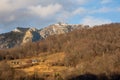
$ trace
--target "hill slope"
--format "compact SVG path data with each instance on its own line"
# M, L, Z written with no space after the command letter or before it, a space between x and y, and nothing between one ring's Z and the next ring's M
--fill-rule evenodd
M94 28L84 29L74 30L70 32L65 34L57 35L50 36L45 39L38 42L26 44L27 45L18 48L18 47L6 50L0 50L0 59L3 60L8 60L7 63L8 62L14 63L15 60L17 63L26 61L27 64L25 65L20 64L16 64L16 62L12 68L14 72L21 71L27 75L17 74L17 75L13 74L14 78L17 76L18 79L16 79L16 80L20 79L21 78L31 80L41 78L44 80L94 80L119 80L120 78L120 25L119 23L115 23L113 24L109 24L98 26L92 27ZM10 68L8 67L4 67L4 65L0 65L0 69L4 68L3 69L3 70L1 74L4 74L5 70ZM37 60L37 64L31 63L32 59L34 63L34 61ZM19 65L17 68L13 67L17 65ZM6 71L6 73L10 74L11 73ZM13 60L13 62L9 61L10 60ZM18 76L19 75L20 77L19 79Z

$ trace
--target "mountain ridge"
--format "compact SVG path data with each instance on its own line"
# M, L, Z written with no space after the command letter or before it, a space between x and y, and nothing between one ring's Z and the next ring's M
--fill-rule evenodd
M25 43L38 41L46 38L51 35L55 35L67 33L72 31L76 29L78 29L89 28L89 27L88 25L74 24L56 23L58 24L53 24L48 26L44 28L39 30L40 29L32 28L26 28L18 27L11 31L7 33L0 34L0 49L7 48L11 48L17 46L24 45Z

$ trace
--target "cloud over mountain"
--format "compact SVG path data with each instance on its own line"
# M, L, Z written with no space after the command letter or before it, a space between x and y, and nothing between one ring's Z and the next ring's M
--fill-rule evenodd
M46 17L56 14L58 12L59 12L62 7L60 4L51 4L47 6L40 6L42 5L34 6L29 7L30 13L33 15L37 15L41 17Z
M97 14L99 19L99 17L103 18L108 19L114 22L119 21L120 21L118 14L119 14L119 9L118 8L120 7L119 5L120 1L118 0L117 1L113 0L0 0L0 6L1 4L0 11L0 29L1 27L4 33L4 31L8 31L11 29L15 28L16 26L20 26L24 27L29 26L35 26L38 28L40 28L47 25L55 23L60 21L70 23L81 23L80 21L84 19L85 17L89 16L98 17L96 16ZM117 14L113 17L111 17L112 13ZM105 5L106 4L108 5Z
M91 26L91 27L95 25L105 24L113 22L111 20L107 19L100 18L96 18L91 16L88 16L86 17L82 20L83 25L84 24L86 24Z

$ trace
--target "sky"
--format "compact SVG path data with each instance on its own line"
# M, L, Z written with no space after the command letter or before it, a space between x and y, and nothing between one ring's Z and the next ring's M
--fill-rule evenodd
M12 30L16 28L17 27L31 27L38 28L38 29L46 27L46 26L60 22L62 22L70 24L83 24L92 26L97 25L112 23L119 23L120 21L120 0L0 0L0 33L4 33Z

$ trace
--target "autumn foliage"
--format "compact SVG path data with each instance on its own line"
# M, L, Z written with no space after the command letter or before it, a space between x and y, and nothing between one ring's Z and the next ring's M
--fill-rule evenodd
M120 25L119 23L115 23L113 24L109 24L98 26L92 27L94 28L85 29L75 30L69 33L65 34L56 35L50 36L44 40L32 43L27 43L26 45L9 49L7 50L0 50L0 60L4 60L19 59L34 56L42 55L45 53L49 54L53 54L57 52L64 52L66 56L64 60L63 59L63 64L66 66L70 66L80 68L82 67L78 64L82 64L83 62L84 68L81 72L81 74L84 74L88 72L95 74L102 74L100 73L110 74L114 72L120 72Z

